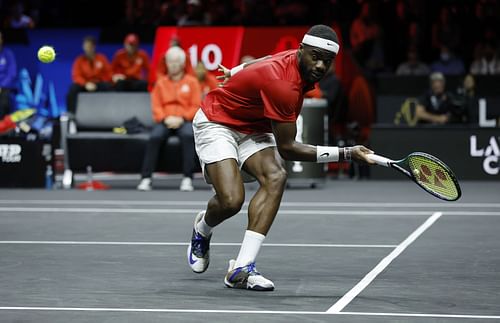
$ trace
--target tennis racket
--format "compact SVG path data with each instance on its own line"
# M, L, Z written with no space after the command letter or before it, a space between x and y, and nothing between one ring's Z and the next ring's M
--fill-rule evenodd
M403 159L396 161L391 160L385 157L374 154L368 154L367 157L379 165L386 167L390 167L402 173L412 180L427 192L441 199L448 201L455 201L459 199L461 195L461 191L460 186L456 177L450 168L446 164L430 154L419 152L414 152Z

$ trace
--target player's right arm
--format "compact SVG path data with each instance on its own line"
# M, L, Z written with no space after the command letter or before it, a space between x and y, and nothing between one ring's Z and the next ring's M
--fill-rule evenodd
M344 148L315 146L301 143L295 140L296 136L296 123L292 122L282 122L272 121L272 127L274 136L276 140L278 152L286 160L317 162L328 162L341 161L351 159L359 162L363 162L373 164L373 163L366 155L374 152L365 147L360 145ZM331 158L335 155L337 156L336 160Z

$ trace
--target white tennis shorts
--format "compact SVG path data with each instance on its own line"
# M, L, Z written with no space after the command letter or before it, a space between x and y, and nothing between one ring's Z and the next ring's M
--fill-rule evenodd
M206 165L227 159L235 159L237 162L241 171L244 182L254 181L255 178L241 169L246 160L255 153L269 147L276 147L276 142L273 133L262 133L244 134L233 129L217 123L209 121L203 111L200 108L193 119L193 125L195 145L205 179L207 183L211 183L205 170Z

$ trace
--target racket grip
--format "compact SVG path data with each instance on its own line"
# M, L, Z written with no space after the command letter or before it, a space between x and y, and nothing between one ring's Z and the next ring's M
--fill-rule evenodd
M393 161L385 157L374 154L367 154L366 156L371 160L375 162L376 164L381 166L388 167L390 166L390 162L392 162Z

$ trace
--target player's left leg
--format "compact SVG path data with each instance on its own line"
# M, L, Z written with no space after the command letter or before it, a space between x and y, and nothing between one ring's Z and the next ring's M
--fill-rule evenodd
M237 260L230 262L230 267L225 279L226 286L234 288L238 288L269 291L274 289L274 283L262 276L255 268L255 260L266 235L268 232L276 216L286 184L286 173L279 158L277 158L275 147L270 147L256 153L247 159L243 167L244 170L252 175L258 180L260 187L250 202L248 212L248 224L247 229Z
M250 201L248 212L248 225L247 229L265 235L267 234L273 222L279 208L281 200L286 184L287 175L281 161L277 156L276 148L270 147L256 153L247 159L242 168L256 178L260 185L259 189Z

